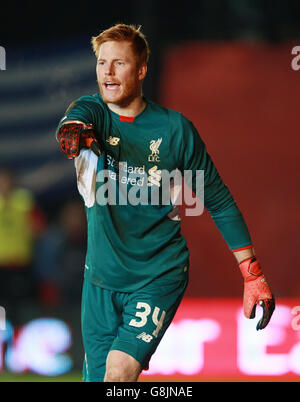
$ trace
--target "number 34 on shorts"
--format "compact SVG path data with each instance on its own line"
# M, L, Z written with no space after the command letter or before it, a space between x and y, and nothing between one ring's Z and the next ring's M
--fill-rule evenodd
M136 311L137 309L135 316L138 317L130 320L129 325L134 327L141 328L147 325L148 328L149 324L148 320L151 320L155 327L151 334L148 334L145 332L140 333L136 338L141 339L146 342L150 342L153 338L158 336L159 332L162 328L166 314L165 310L160 313L161 308L155 306L152 312L151 306L145 302L137 302L136 307Z

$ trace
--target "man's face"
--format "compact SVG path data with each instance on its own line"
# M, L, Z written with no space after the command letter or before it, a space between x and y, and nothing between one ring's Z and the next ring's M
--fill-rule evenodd
M97 79L101 95L102 95L104 102L113 104L123 107L128 106L136 97L141 95L141 89L142 81L146 73L146 66L144 65L138 69L136 58L133 52L131 43L124 41L120 42L112 41L104 42L100 47L96 70L97 74Z

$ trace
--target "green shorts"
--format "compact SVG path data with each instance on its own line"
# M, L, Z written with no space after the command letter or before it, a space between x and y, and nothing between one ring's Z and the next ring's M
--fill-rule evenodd
M82 333L85 356L83 368L83 380L87 382L103 382L106 368L106 359L110 350L120 350L134 357L141 365L142 369L147 369L151 357L171 322L182 299L188 282L188 271L183 281L177 282L171 282L165 279L157 279L146 286L132 293L126 293L108 290L92 284L86 277L84 280L82 298Z

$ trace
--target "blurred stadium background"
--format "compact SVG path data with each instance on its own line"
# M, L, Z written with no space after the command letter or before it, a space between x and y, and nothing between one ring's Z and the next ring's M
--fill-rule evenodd
M16 5L8 2L1 6L0 44L6 51L6 70L0 70L0 305L6 309L6 325L0 324L0 381L79 381L83 355L80 330L80 295L86 243L84 210L77 193L73 164L64 158L54 138L55 129L67 106L80 95L96 93L95 59L90 46L90 38L116 22L140 24L149 41L152 53L143 92L149 98L183 113L194 122L224 180L229 186L247 221L257 253L272 289L277 297L278 306L268 328L259 334L255 330L255 320L249 322L241 316L242 281L233 257L207 213L193 218L183 217L182 229L191 251L191 279L183 304L151 363L149 372L142 375L142 381L205 381L300 380L300 312L299 241L299 141L300 71L294 68L292 49L300 44L300 5L299 1L199 0L182 3L151 1L78 2L46 2L24 1Z

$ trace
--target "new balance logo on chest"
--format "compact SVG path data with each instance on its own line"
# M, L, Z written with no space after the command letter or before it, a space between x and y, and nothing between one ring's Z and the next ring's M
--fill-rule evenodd
M106 143L107 141L110 145L114 146L117 146L119 143L120 139L119 137L115 137L109 136L107 140L106 138Z

